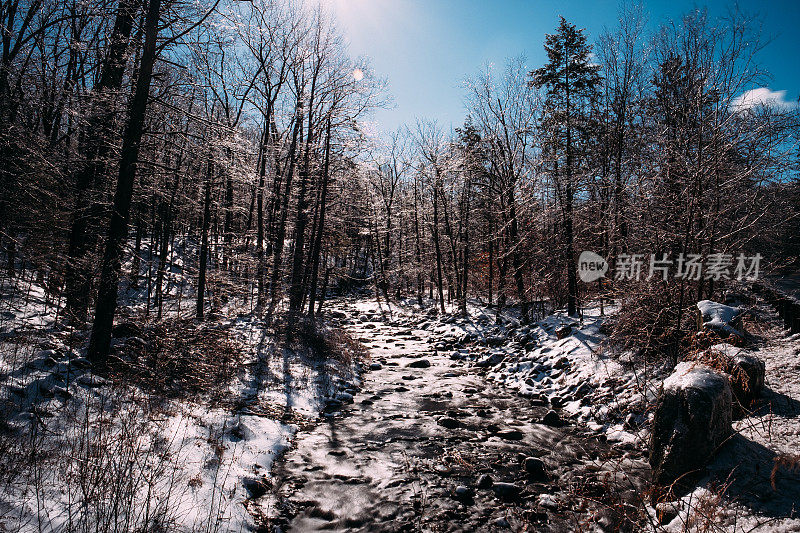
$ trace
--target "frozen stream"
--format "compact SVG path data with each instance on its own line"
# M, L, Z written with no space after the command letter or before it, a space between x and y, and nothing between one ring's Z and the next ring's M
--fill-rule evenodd
M365 376L364 385L350 405L343 406L309 432L301 432L293 448L274 466L275 493L260 505L290 531L462 531L524 529L572 530L579 524L611 522L594 500L607 498L608 481L622 493L635 493L637 483L616 472L627 461L626 471L634 471L641 458L612 449L593 434L567 424L558 428L540 423L548 409L487 382L479 371L433 351L428 332L381 321L353 324L346 328L370 349L374 369ZM491 484L481 474L488 474L495 484ZM354 308L344 308L345 312L355 313Z

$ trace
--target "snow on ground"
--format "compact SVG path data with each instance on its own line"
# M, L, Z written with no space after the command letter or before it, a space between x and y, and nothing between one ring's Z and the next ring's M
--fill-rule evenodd
M0 340L0 455L0 529L10 531L89 530L249 531L256 527L263 512L252 501L270 488L272 461L290 445L297 430L317 417L327 398L358 383L359 362L319 361L291 348L273 346L273 340L250 315L233 316L206 326L224 331L242 347L244 358L221 401L210 402L206 397L159 397L115 378L111 380L96 375L82 353L87 334L53 326L58 307L48 300L42 288L31 282L24 287L5 288L0 303L4 312ZM113 341L117 348L149 342L137 336Z
M569 317L563 312L556 312L531 325L521 325L513 311L501 313L498 321L496 312L473 302L468 308L469 318L450 317L444 324L433 322L419 326L431 330L445 340L437 348L446 352L455 346L450 356L488 369L488 379L530 398L533 403L560 409L578 422L606 435L609 441L632 443L646 439L646 406L657 394L656 378L666 377L662 368L633 369L606 355L601 345L606 336L600 330L614 308L604 307L605 314L601 316L599 307L587 307L580 319ZM477 346L461 347L465 343L473 343ZM559 340L559 329L564 337Z
M532 325L521 325L513 312L499 314L473 303L466 318L457 317L457 312L440 320L428 309L430 320L421 319L418 327L432 331L440 340L435 347L439 352L486 369L488 379L531 399L531 403L553 407L590 429L605 434L609 442L648 450L650 409L661 387L680 379L681 364L672 377L666 366L638 368L620 362L626 355L610 358L604 353L602 327L608 316L600 316L597 308L586 309L581 320L557 312ZM660 526L654 510L648 506L654 529L668 531L800 531L800 454L800 335L788 335L771 309L759 303L751 310L758 318L744 328L752 337L746 349L721 342L710 349L732 356L753 354L765 361L767 387L759 404L746 416L734 421L734 437L722 448L695 490L671 505L680 513L666 525ZM724 330L744 309L707 301L697 303L707 322ZM570 331L562 330L562 340L556 333L567 325ZM371 306L365 302L363 312Z
M25 531L66 528L83 519L107 524L112 517L151 529L157 524L179 531L242 531L253 527L271 512L255 503L258 495L270 489L272 461L291 443L296 432L316 418L323 407L333 401L350 401L352 391L360 386L358 364L319 363L285 348L277 349L249 314L237 315L231 303L216 327L229 331L246 348L247 358L226 394L235 401L217 405L189 398L158 401L95 375L80 352L86 336L53 327L58 308L34 281L3 288L0 304L0 397L6 421L0 434L5 469L14 473L0 478L0 528ZM604 323L610 318L589 307L579 320L559 311L530 325L521 324L513 308L500 313L472 300L465 318L449 307L450 314L439 316L431 300L420 306L412 299L389 304L379 299L348 300L347 313L335 301L327 303L327 314L343 325L359 323L366 332L375 327L376 315L426 331L436 354L482 369L489 381L527 397L533 405L552 408L625 449L647 449L649 409L668 373L663 367L636 368L604 352ZM703 524L733 531L763 530L800 531L800 521L784 518L793 514L800 487L793 472L800 444L800 337L787 335L776 323L765 319L745 328L758 340L744 349L720 343L712 349L732 355L751 352L766 361L768 389L760 406L735 423L736 435L721 451L698 488L673 505L678 515L664 527L668 531L702 529ZM728 306L700 302L709 320L730 323ZM36 447L40 463L23 465L31 443ZM761 318L774 316L769 309L759 308Z
M764 360L766 367L766 388L760 400L746 416L734 421L734 436L720 451L709 469L709 475L698 483L698 488L684 496L676 506L680 513L664 527L666 531L677 532L700 529L707 523L717 530L735 532L763 531L776 532L800 532L800 469L797 462L800 452L800 334L791 335L775 318L773 310L760 305L754 310L765 319L751 333L761 340L752 347L739 348L724 344L714 345L712 349L731 356L751 354Z
M58 303L48 295L42 286L36 283L31 279L27 280L15 279L10 280L4 279L0 284L0 335L14 329L37 327L48 327L53 324L58 308Z

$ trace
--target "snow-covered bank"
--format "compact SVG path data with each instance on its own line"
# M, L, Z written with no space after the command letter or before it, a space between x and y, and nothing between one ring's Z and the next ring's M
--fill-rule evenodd
M756 318L746 325L756 341L743 349L722 343L711 348L731 356L756 355L766 363L766 387L761 396L742 417L733 422L734 436L724 445L708 468L708 475L697 483L697 488L670 505L675 516L663 529L670 532L709 529L715 531L738 532L762 531L777 532L800 532L800 404L800 334L789 334L773 310L761 302L751 309Z
M355 359L319 360L300 345L277 345L258 320L231 312L230 317L203 324L190 320L176 321L168 331L145 322L128 325L129 331L116 336L110 371L96 372L83 355L86 332L52 327L59 306L45 302L44 291L33 283L23 291L17 287L3 299L3 329L0 344L0 404L3 416L0 431L0 528L9 531L110 531L114 530L247 531L259 526L264 514L256 499L270 489L272 461L290 445L297 431L317 418L328 397L357 385L361 363ZM170 384L176 379L183 386L181 395ZM178 341L191 338L190 345ZM173 354L163 349L182 350ZM222 372L217 366L230 366Z

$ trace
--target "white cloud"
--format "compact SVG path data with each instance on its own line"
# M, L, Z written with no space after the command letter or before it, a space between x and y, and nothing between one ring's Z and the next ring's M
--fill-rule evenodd
M797 106L797 102L789 101L786 98L786 90L773 91L765 87L763 87L747 91L733 100L730 106L733 111L742 111L756 107L763 106L773 107L782 110L787 110L792 109Z

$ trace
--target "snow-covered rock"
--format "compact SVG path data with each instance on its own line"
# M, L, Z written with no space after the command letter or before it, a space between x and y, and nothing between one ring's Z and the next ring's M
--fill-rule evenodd
M740 335L739 328L739 320L742 313L742 309L738 307L734 307L708 300L703 300L696 303L697 307L701 314L704 328L712 330L725 336L732 334L736 335Z
M502 353L496 352L488 355L476 362L476 366L481 367L488 367L497 365L503 361L505 357Z
M560 340L570 335L572 331L572 327L569 325L565 325L561 327L560 327L555 330L556 337Z
M765 365L764 361L752 354L739 353L731 359L728 371L732 377L731 383L734 396L743 407L747 407L755 398L759 397L763 389L765 380Z
M704 467L719 447L732 433L732 394L728 376L704 366L685 362L679 364L663 384L663 389L656 406L651 437L649 462L653 470L653 480L657 485L668 486L683 476Z
M760 396L764 386L766 369L764 361L752 352L726 344L716 344L710 348L710 358L717 363L711 366L720 366L730 377L732 390L735 400L743 407L748 407L752 401Z

